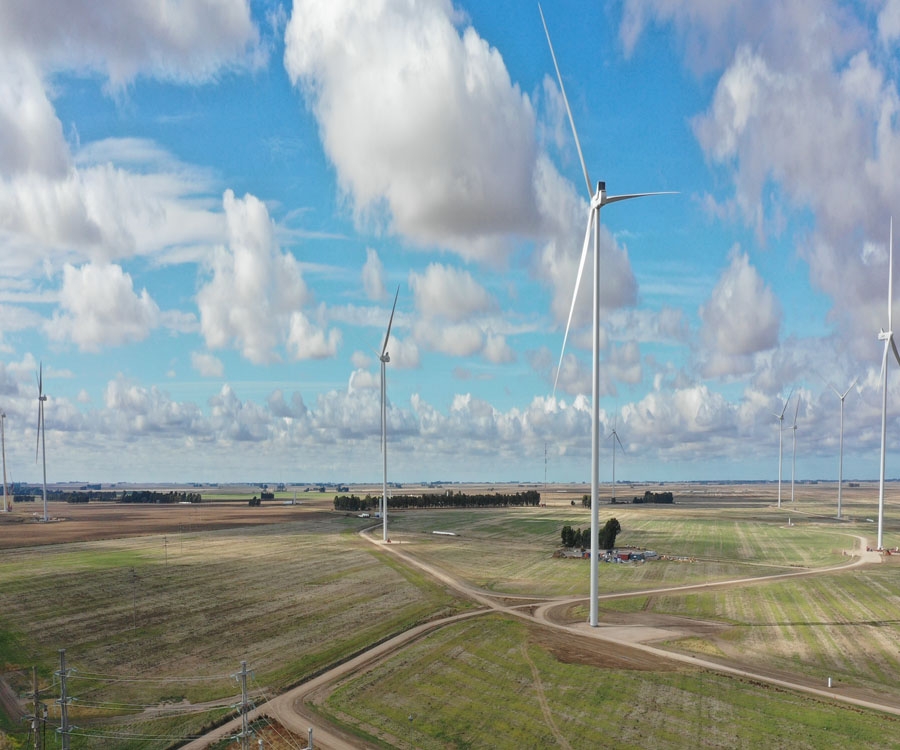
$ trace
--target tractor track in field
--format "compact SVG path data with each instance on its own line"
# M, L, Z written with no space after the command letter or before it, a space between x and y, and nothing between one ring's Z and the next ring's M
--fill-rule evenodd
M371 528L360 531L360 536L482 606L480 609L429 622L402 633L288 691L252 711L250 720L266 715L297 735L305 736L308 727L315 726L315 747L325 750L348 750L373 746L325 720L315 707L323 704L340 679L370 670L428 632L466 619L493 613L506 614L537 626L535 640L561 660L611 668L662 671L680 668L705 669L779 689L800 692L820 698L900 716L900 701L890 703L872 691L839 686L828 688L773 670L749 668L745 666L663 648L652 643L681 638L691 634L706 635L722 628L722 624L645 612L616 616L619 621L594 628L569 616L572 608L588 602L588 596L543 597L497 594L478 588L405 551L402 543L384 543L371 537ZM882 562L880 553L865 551L867 540L862 536L855 536L861 548L844 564L822 568L804 568L765 576L600 595L601 600L733 588L805 576L826 574ZM198 750L241 729L239 718L184 746L191 750ZM539 675L535 675L535 686L548 727L560 738L540 683Z

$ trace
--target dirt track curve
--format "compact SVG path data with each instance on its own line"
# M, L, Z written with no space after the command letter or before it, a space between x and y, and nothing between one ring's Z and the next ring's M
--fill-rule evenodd
M322 717L308 708L306 703L324 698L331 686L344 676L373 666L429 632L458 621L492 612L499 612L553 629L560 636L574 642L599 641L614 646L620 658L646 669L670 666L675 662L757 681L779 687L900 716L900 705L883 703L838 687L827 689L808 682L800 682L780 674L744 668L653 646L651 642L676 638L685 635L678 623L685 622L684 618L655 617L639 624L605 624L595 628L584 622L573 622L564 614L575 605L588 602L588 597L529 598L527 603L509 604L517 598L485 592L405 552L402 544L387 544L373 538L366 528L361 536L481 605L481 609L419 625L388 640L265 703L249 714L250 720L266 716L278 721L288 730L305 737L310 726L314 726L314 747L326 750L350 750L369 747L364 741L335 727L324 725ZM783 579L822 574L883 562L880 553L865 551L867 539L857 536L860 547L846 564L818 569L802 569L766 576L602 595L601 600L752 585ZM191 750L201 750L216 741L240 731L241 721L236 719L183 746ZM554 730L551 718L547 728Z

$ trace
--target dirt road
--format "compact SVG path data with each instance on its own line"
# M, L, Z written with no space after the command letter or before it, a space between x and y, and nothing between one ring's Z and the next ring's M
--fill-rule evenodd
M770 671L754 670L668 650L650 644L655 641L676 639L690 633L721 626L682 618L667 618L656 615L631 616L626 624L607 624L594 628L583 622L574 622L565 613L574 606L588 601L587 597L562 597L545 600L533 597L527 603L518 603L515 598L485 592L408 553L401 544L385 544L364 531L360 536L481 605L482 609L420 625L377 646L266 703L251 714L251 720L264 715L272 718L294 733L305 737L308 727L314 726L314 745L325 750L347 750L369 747L358 738L326 725L306 704L324 699L330 687L346 675L365 671L427 633L458 621L497 611L541 626L554 634L544 636L551 651L586 652L585 662L652 670L667 670L677 663L757 681L779 687L900 716L900 705L840 687L828 688ZM761 584L775 580L828 573L883 562L880 553L864 551L868 540L858 536L859 547L845 564L818 569L803 569L766 576L603 595L601 600ZM235 720L185 746L191 750L205 748L212 742L240 731L241 720ZM550 716L547 728L557 733Z

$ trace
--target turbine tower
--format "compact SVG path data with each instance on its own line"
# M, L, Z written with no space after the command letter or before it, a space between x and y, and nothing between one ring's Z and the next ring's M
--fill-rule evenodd
M615 463L616 461L616 444L617 442L624 452L625 449L620 440L616 430L617 424L617 416L614 422L614 426L608 438L613 438L613 451L612 474L612 499L615 503L616 494Z
M391 361L387 348L399 291L398 285L384 341L380 355L381 393L381 443L383 462L383 481L382 509L383 542L389 542L387 516L388 516L387 487L386 429L386 364Z
M781 503L782 495L781 491L782 475L783 451L783 427L784 413L792 395L792 390L788 398L784 403L780 414L772 413L775 418L779 420L779 454L778 477L778 508L781 508Z
M846 396L856 383L858 379L858 375L843 394L837 391L833 386L829 385L835 394L839 397L840 403L840 426L839 449L839 472L838 495L837 518L842 519L842 463L843 441L843 421L844 401Z
M553 390L554 398L579 288L593 228L594 272L593 276L592 399L592 429L591 436L592 456L591 479L591 541L590 564L590 626L598 627L598 612L599 508L599 360L600 336L599 309L600 270L599 263L600 209L606 205L625 200L664 193L642 193L611 196L607 195L605 182L599 181L594 192L585 162L559 68L543 13L539 3L539 11L577 150L587 187L589 202L589 211L582 252L560 358Z
M894 341L892 327L892 220L891 218L889 248L888 311L888 330L881 329L878 335L878 339L884 342L884 349L882 365L882 380L883 388L880 469L877 540L877 550L883 550L884 491L885 469L886 423L888 366L889 352L892 348L896 360L900 365L900 354Z
M11 512L11 504L8 497L6 469L5 450L5 431L4 426L6 415L5 411L0 411L0 453L2 453L3 488L3 512Z
M46 476L45 428L44 423L44 404L47 398L42 389L42 363L41 361L38 377L37 375L38 393L38 418L37 433L36 456L36 463L38 456L38 450L41 449L43 468L43 521L48 522L47 501Z
M799 394L795 410L795 414L792 428L793 442L792 465L791 488L791 502L793 503L795 499L794 492L795 475L796 455L796 442L797 420L800 402L800 397Z

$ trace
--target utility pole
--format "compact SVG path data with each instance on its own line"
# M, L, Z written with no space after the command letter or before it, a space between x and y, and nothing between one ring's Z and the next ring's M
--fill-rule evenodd
M31 724L31 730L33 737L33 750L42 750L41 728L44 705L40 701L40 696L38 688L37 668L33 665L32 676L32 682L33 714L29 717Z
M241 671L232 676L241 683L241 702L239 706L242 718L242 730L238 736L241 743L241 750L249 750L249 738L251 734L248 721L248 713L252 706L248 698L247 683L247 679L248 675L252 676L252 671L247 671L246 661L241 661Z
M167 562L168 558L167 553L167 538L168 537L164 536L164 540L165 560L165 567L167 571Z
M62 750L69 750L70 746L69 741L69 734L70 730L76 727L69 727L68 718L68 706L71 700L67 693L67 685L66 681L70 671L66 669L65 649L59 649L60 665L60 670L55 674L59 677L60 683L60 698L55 702L60 706L61 724L58 730L61 740L61 746Z

